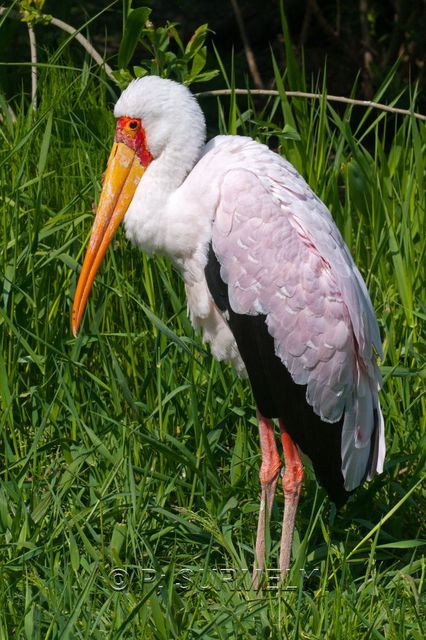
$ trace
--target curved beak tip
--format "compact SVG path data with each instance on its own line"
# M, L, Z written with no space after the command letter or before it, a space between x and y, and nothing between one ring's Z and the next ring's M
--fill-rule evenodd
M80 323L77 322L77 317L75 309L72 310L71 319L71 328L74 338L76 338L78 334L79 326Z

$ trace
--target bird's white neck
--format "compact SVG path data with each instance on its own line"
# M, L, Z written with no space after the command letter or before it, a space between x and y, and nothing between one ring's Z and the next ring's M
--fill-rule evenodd
M186 160L176 148L170 147L164 150L159 157L152 161L148 167L137 189L124 219L124 223L128 239L136 244L144 251L150 253L156 252L174 255L175 251L170 241L173 237L175 224L178 224L179 211L170 211L170 201L172 196L181 185L192 168L194 162L191 157Z

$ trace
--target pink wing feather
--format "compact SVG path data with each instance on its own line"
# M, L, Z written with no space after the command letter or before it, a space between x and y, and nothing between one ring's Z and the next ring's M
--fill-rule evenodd
M232 158L232 168L224 172L212 232L213 247L221 266L221 276L228 285L230 304L235 312L250 315L265 314L268 329L274 339L276 353L288 369L296 383L307 385L306 399L323 421L337 422L344 413L342 436L342 470L347 491L361 484L368 467L368 478L382 470L385 450L383 420L377 393L381 382L374 351L381 355L380 336L375 316L365 284L329 212L292 165L266 148L248 139L234 138L234 143L218 146L217 153L234 144L238 150L239 162ZM377 425L373 444L370 438Z

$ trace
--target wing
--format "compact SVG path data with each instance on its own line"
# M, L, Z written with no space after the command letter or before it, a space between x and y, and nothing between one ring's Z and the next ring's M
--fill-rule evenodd
M344 415L342 434L342 468L346 490L351 490L376 471L382 472L384 453L383 420L377 395L380 379L373 348L381 354L379 330L366 287L330 214L291 164L252 142L259 157L257 163L247 163L244 168L234 168L224 173L212 231L213 247L221 266L221 276L228 286L230 305L237 314L265 314L268 329L274 340L276 353L287 368L296 383L307 386L306 400L324 421L336 422Z

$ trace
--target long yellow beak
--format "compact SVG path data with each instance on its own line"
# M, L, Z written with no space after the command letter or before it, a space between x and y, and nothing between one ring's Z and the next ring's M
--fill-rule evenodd
M88 297L100 264L111 241L129 206L145 169L135 152L122 142L114 142L106 169L102 191L89 243L76 289L72 312L72 329L74 336L76 336L82 320Z

